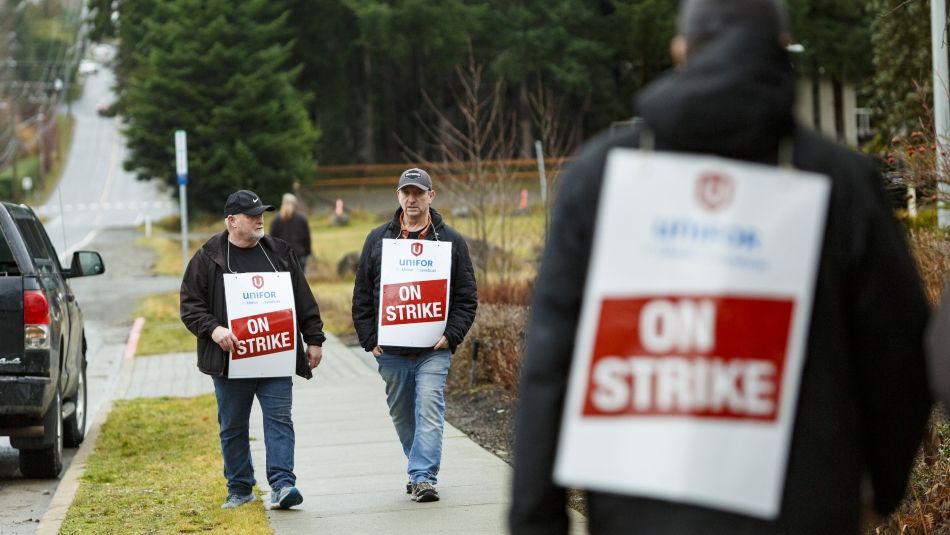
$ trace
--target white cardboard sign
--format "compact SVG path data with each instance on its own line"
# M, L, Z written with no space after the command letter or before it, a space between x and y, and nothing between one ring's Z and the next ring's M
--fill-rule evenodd
M298 339L294 296L289 272L253 272L252 273L224 274L225 297L230 329L239 341L237 350L229 354L228 378L249 378L294 376L296 368L296 356Z
M696 504L762 518L773 518L779 514L830 186L826 176L711 157L615 149L608 157L592 253L572 365L555 469L555 480L564 485Z
M422 240L384 239L382 243L379 314L378 321L378 346L433 347L444 333L448 315L452 257L451 242Z

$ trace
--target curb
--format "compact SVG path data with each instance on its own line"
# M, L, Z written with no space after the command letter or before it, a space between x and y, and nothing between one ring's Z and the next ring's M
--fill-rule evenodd
M87 460L94 450L102 426L106 421L116 399L124 396L128 389L134 366L132 358L137 348L138 336L145 319L137 318L133 327L121 362L116 389L111 399L104 403L67 470L62 476L48 508L38 524L35 535L57 535L78 490L81 477L85 470Z

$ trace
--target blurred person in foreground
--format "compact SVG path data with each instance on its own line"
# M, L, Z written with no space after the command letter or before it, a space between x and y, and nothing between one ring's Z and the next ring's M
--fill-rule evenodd
M263 228L263 212L275 210L273 206L263 204L256 192L240 190L228 196L224 209L226 230L210 238L192 257L183 276L180 292L180 316L186 327L197 337L199 370L212 377L217 402L221 449L228 494L222 509L233 509L253 501L255 480L249 441L249 418L255 396L262 411L267 480L271 490L270 509L288 509L303 502L303 498L296 486L294 470L295 434L292 419L292 374L311 379L322 358L322 345L325 339L319 308L292 249L284 242L265 235ZM267 312L266 303L277 295L295 309L296 325L288 329L287 338L297 338L292 362L276 376L236 377L235 366L277 353L277 347L261 347L274 344L271 336L241 340L229 321L228 309L238 301L236 293L229 292L224 275L255 273L255 286L264 297L248 296L251 307ZM284 277L290 291L274 290L264 284L267 277ZM256 343L256 349L248 352L248 342Z
M302 271L306 274L306 267L311 254L311 235L309 226L306 216L300 211L297 197L290 193L285 193L282 198L281 205L277 215L272 220L270 228L270 235L283 240L288 243L295 252Z
M765 517L728 511L713 504L638 493L587 489L590 532L595 533L708 534L857 533L864 513L889 514L903 497L931 403L927 390L922 339L929 312L907 244L884 199L879 173L872 161L795 124L793 116L796 82L785 47L791 42L787 12L779 0L687 0L681 3L677 36L670 45L676 68L638 93L637 106L644 123L626 132L597 138L582 148L563 177L528 324L517 420L510 529L515 535L567 533L566 490L553 478L564 426L566 396L582 306L602 204L605 164L611 152L638 147L678 157L701 154L773 166L781 162L781 147L789 147L788 162L796 170L830 177L827 208L816 206L812 217L826 220L816 243L813 299L810 317L806 315L798 396L792 413L776 513ZM737 429L732 446L739 449L757 422L711 419L698 415L671 420L673 424ZM618 370L613 385L632 387L632 403L639 403L637 388L650 388L650 383L632 382L630 370ZM722 478L722 493L734 492L745 482ZM640 444L617 444L616 450L634 457ZM684 434L684 442L702 451L694 435ZM727 387L742 388L744 379L731 381ZM594 425L610 426L614 420L603 418Z
M418 503L438 501L440 496L436 487L442 458L445 407L444 388L453 353L462 342L474 322L477 305L476 279L467 245L461 234L445 223L440 213L431 207L436 195L430 175L422 169L412 168L401 173L395 194L399 205L391 220L370 231L365 240L356 275L352 303L352 317L361 346L376 358L379 374L384 379L390 415L407 461L408 481L404 490ZM420 289L418 295L412 292L413 287Z

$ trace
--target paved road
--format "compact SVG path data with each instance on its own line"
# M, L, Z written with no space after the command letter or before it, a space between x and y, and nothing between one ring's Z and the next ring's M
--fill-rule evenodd
M102 229L113 227L131 227L143 222L146 217L156 220L177 213L177 204L159 183L136 180L134 174L125 171L122 166L127 154L119 119L98 116L96 108L100 104L114 101L112 90L114 79L110 70L104 69L87 78L82 99L73 105L76 126L73 141L58 189L53 193L47 203L37 208L38 213L45 218L47 231L60 253L68 255L73 251L87 246Z
M44 218L51 239L63 257L78 249L92 249L102 252L107 269L105 275L72 281L73 288L83 310L88 344L89 423L93 422L103 402L109 398L116 387L117 373L138 297L152 293L177 289L179 280L149 276L152 259L149 252L133 245L137 234L133 227L147 216L157 219L176 212L177 204L155 184L139 181L121 168L126 153L118 120L99 117L95 109L100 102L112 102L112 75L107 69L87 78L83 99L73 105L76 129L58 192L53 194L48 204L36 208ZM31 480L21 478L18 469L18 452L9 446L9 439L0 438L0 532L4 535L32 535L60 480ZM64 461L67 467L76 450L67 448Z

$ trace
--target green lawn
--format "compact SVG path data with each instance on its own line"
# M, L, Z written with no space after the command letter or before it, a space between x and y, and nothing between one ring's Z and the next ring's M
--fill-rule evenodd
M196 340L193 334L186 329L179 316L179 292L171 292L149 296L141 301L136 312L136 316L145 318L145 322L140 336L136 354L139 356L196 351Z
M312 265L308 267L308 274L312 279L320 281L338 281L337 266L341 259L349 253L360 254L365 238L371 230L382 223L369 214L358 212L351 215L350 224L343 226L334 226L330 223L329 218L311 218L310 222L313 252L312 253ZM269 227L269 216L264 226Z
M316 217L310 219L313 248L313 256L308 268L308 279L319 304L326 330L339 336L347 336L355 334L351 319L352 275L338 276L337 265L344 256L350 253L360 253L368 231L383 223L370 214L356 211L347 226L333 226L328 218ZM511 280L515 282L529 280L535 276L535 258L541 243L544 225L543 213L536 211L524 215L503 217L494 214L485 219L484 224L491 234L500 237L491 243L504 250ZM139 344L138 354L145 355L192 351L196 348L194 338L181 324L178 314L178 293L151 296L141 302L137 315L145 317L146 321ZM137 243L152 249L156 254L155 272L159 274L181 276L181 251L179 242L168 238L163 234L157 234L151 238L141 238ZM468 237L478 236L478 220L471 218L457 218L448 222ZM195 233L205 235L216 232L221 222L213 220L203 223ZM497 281L501 276L492 271L488 280L480 279L479 284ZM191 240L190 247L192 254L204 240ZM272 214L266 214L265 228L269 227Z
M142 399L116 402L83 475L79 490L62 527L61 534L140 533L214 533L243 535L272 533L260 504L225 512L219 508L226 495L220 456L214 397L209 395L188 399ZM366 234L381 223L368 214L356 213L348 226L332 226L328 220L311 220L315 260L308 271L308 278L320 305L326 331L339 335L354 334L350 315L353 275L339 276L336 271L337 262L350 252L360 253ZM146 318L138 347L138 355L195 351L195 338L180 322L178 292L153 295L141 301L135 315ZM505 245L513 259L529 267L520 269L531 273L531 257L540 240L543 217L529 214L523 217L487 221L491 224L507 225ZM181 272L180 243L160 234L138 242L156 251L155 272L179 277ZM474 220L460 219L455 226L467 234L474 234ZM215 221L202 225L201 234L214 232L219 223ZM201 239L190 243L192 251L201 245Z
M104 534L198 533L238 535L272 534L261 501L233 510L220 510L227 493L222 471L214 395L209 395L192 398L164 398L117 401L103 428L80 482L80 487L61 528L60 534Z

